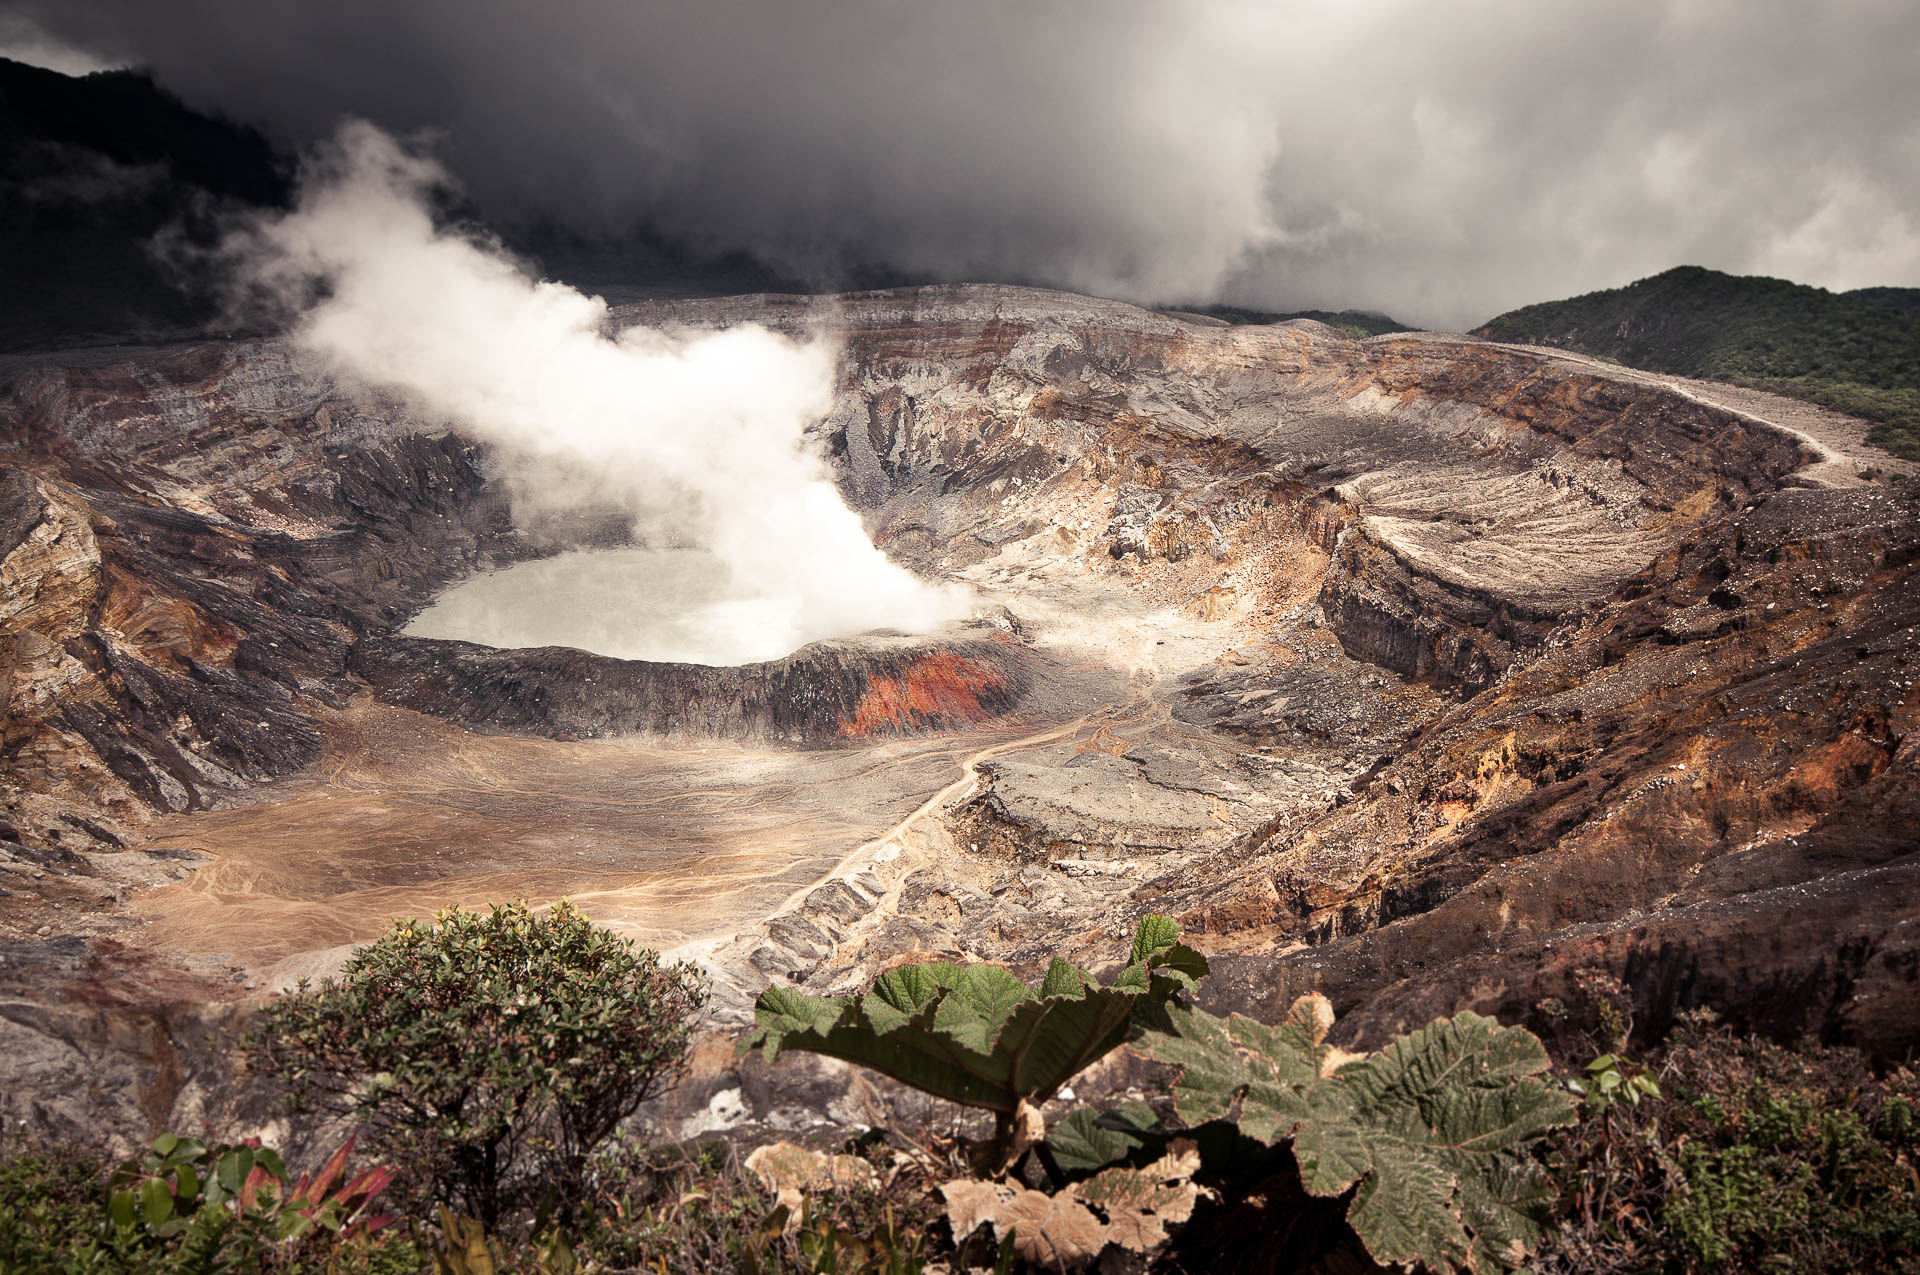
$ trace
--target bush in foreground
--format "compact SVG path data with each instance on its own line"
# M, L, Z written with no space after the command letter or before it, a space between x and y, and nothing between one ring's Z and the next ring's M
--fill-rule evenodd
M346 1175L351 1146L343 1147L317 1173L291 1178L273 1150L253 1145L212 1147L168 1133L144 1154L113 1167L95 1152L28 1142L0 1147L0 1275L312 1275L411 1275L428 1267L428 1251L373 1207L391 1174L383 1167Z
M1560 1202L1540 1269L1547 1272L1688 1275L1693 1272L1891 1273L1920 1275L1920 1076L1902 1068L1877 1076L1855 1051L1806 1044L1790 1049L1759 1038L1740 1036L1699 1013L1683 1021L1656 1067L1660 1097L1632 1104L1608 1103L1557 1140L1552 1155Z
M1847 1050L1781 1047L1689 1019L1663 1053L1635 1062L1616 1053L1629 1033L1624 990L1606 979L1576 981L1593 1005L1596 1036L1555 1003L1563 1057L1601 1056L1556 1079L1536 1036L1469 1013L1439 1019L1364 1056L1331 1047L1332 1007L1308 995L1277 1025L1203 1014L1180 999L1207 970L1163 917L1142 924L1123 974L1106 984L1060 962L1037 988L990 967L931 964L893 971L866 996L826 1000L769 992L753 1043L850 1057L999 1117L992 1173L967 1172L980 1143L878 1130L831 1154L778 1143L741 1160L726 1143L654 1148L612 1134L614 1124L679 1071L701 988L695 976L595 930L569 908L541 918L518 906L400 926L333 983L276 1005L248 1048L304 1102L358 1114L421 1187L411 1200L387 1190L387 1169L348 1175L345 1149L313 1175L293 1180L269 1151L168 1137L116 1169L87 1153L20 1145L0 1149L0 1275L183 1272L490 1275L652 1271L915 1275L930 1269L1347 1274L1404 1269L1492 1271L1519 1266L1542 1275L1704 1275L1709 1272L1920 1271L1920 1079L1905 1070L1878 1075ZM1163 1066L1167 1088L1150 1104L1073 1111L1042 1131L1037 1102L1120 1041Z
M295 1111L318 1109L348 1115L368 1131L373 1152L403 1168L417 1195L478 1219L492 1233L538 1213L570 1220L587 1193L589 1157L637 1107L678 1080L706 989L701 976L594 925L564 901L543 915L516 901L482 913L448 910L428 924L407 920L354 955L339 977L312 988L306 984L262 1009L243 1050L249 1068L280 1080Z

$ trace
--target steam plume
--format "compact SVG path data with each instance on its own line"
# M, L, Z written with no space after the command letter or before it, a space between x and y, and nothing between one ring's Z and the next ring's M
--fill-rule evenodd
M258 224L228 245L251 285L302 305L292 338L348 380L396 391L496 448L517 483L516 505L539 507L592 498L622 502L645 533L709 549L731 575L731 595L757 600L746 622L786 625L792 644L879 627L920 629L954 616L964 605L954 591L929 586L883 557L834 488L823 460L802 444L805 426L829 412L835 353L823 341L797 342L751 324L713 332L675 334L639 328L608 336L606 302L552 282L536 282L497 250L436 226L427 202L446 174L369 124L353 121L308 163L294 211Z

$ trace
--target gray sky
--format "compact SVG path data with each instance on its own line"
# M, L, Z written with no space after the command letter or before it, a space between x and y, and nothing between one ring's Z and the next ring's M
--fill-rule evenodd
M650 224L716 249L743 248L804 277L854 263L956 279L1021 278L1147 301L1222 299L1275 308L1364 306L1435 326L1469 326L1512 306L1618 284L1685 262L1842 288L1920 282L1920 5L1910 0L1321 0L568 0L166 0L5 0L0 35L87 63L142 63L191 104L258 124L287 144L325 136L349 113L394 130L434 130L436 152L497 221L547 217L592 234Z

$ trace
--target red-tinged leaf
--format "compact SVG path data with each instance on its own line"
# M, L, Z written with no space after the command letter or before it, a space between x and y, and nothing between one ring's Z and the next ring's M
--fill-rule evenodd
M354 1138L350 1138L331 1156L312 1185L312 1198L322 1198L329 1194L343 1174L349 1156L354 1146Z
M393 1180L396 1170L388 1166L379 1166L364 1171L340 1191L338 1198L354 1201L356 1207L363 1207L381 1193Z
M242 1207L248 1209L255 1207L259 1188L272 1181L272 1175L262 1166L256 1165L248 1175L238 1195Z

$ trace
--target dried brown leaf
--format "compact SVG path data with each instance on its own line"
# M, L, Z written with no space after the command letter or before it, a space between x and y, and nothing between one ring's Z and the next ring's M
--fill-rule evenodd
M825 1155L786 1141L762 1145L747 1157L746 1166L776 1198L777 1204L786 1206L790 1215L789 1231L797 1227L806 1193L855 1186L874 1188L878 1186L878 1174L868 1161L852 1155Z
M1097 1207L1108 1217L1108 1241L1139 1252L1151 1251L1168 1239L1166 1225L1182 1223L1190 1217L1201 1191L1190 1179L1200 1169L1200 1157L1194 1142L1183 1139L1174 1141L1161 1159L1141 1169L1111 1168L1070 1189L1083 1201Z
M1016 1252L1026 1261L1054 1269L1071 1270L1089 1265L1109 1240L1101 1220L1075 1198L1071 1188L1057 1196L1004 1184L959 1178L942 1186L954 1235L963 1238L982 1225L991 1225L997 1238L1012 1230Z
M1084 1268L1107 1246L1114 1245L1144 1253L1156 1248L1168 1239L1167 1225L1187 1221L1201 1193L1191 1180L1201 1163L1193 1142L1178 1139L1158 1162L1141 1169L1113 1168L1051 1196L1009 1184L963 1179L947 1182L941 1187L955 1238L963 1238L984 1224L992 1227L997 1238L1013 1232L1016 1252L1025 1260L1058 1271Z
M820 1190L853 1186L875 1187L879 1181L875 1169L867 1160L857 1156L838 1154L830 1156L785 1141L762 1145L747 1157L746 1167L759 1177L768 1190L777 1193L785 1189Z

